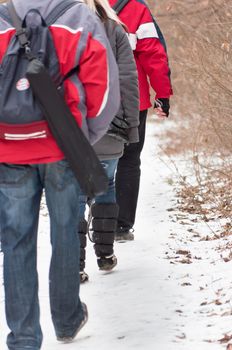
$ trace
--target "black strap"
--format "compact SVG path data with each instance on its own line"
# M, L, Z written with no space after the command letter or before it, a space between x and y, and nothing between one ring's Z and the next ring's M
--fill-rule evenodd
M120 14L119 13L130 0L118 0L112 7L116 13L116 14Z
M16 30L16 35L22 47L25 48L29 45L29 42L26 33L25 29L22 28L22 21L18 15L15 8L13 3L12 0L9 0L7 4L8 10L14 26Z
M78 3L78 1L72 0L67 0L59 3L50 13L46 18L45 21L48 26L52 24L53 23L55 23L57 19L63 15L67 10L71 8Z
M22 27L22 21L18 15L15 8L13 3L12 0L9 0L8 4L7 5L8 9L12 22L16 29L16 35L17 35L21 45L24 47L27 43L28 45L28 40L25 31ZM72 0L67 0L65 1L60 3L52 10L48 16L47 16L45 21L48 26L55 22L60 17L69 9L71 8L78 3L78 1ZM0 17L4 18L8 23L10 19L6 11L4 11L5 13L0 12Z

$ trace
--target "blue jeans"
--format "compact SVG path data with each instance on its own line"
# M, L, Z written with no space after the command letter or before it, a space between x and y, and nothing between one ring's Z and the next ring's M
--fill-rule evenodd
M118 162L118 161L117 157L116 159L104 160L100 161L106 173L109 180L107 193L106 192L101 195L96 196L94 200L96 204L97 203L114 203L116 202L115 183L115 174ZM87 198L85 195L81 194L79 202L80 208L80 218L84 218L86 202L87 202Z
M2 250L4 255L4 279L6 314L7 323L11 331L7 338L7 345L10 350L40 350L42 341L42 334L39 317L37 262L37 232L41 197L44 188L50 219L50 228L52 251L49 274L50 304L52 319L57 336L72 336L80 324L83 318L83 313L79 295L79 239L76 233L79 219L78 207L80 187L66 161L60 161L55 163L35 165L26 165L0 164L0 225Z

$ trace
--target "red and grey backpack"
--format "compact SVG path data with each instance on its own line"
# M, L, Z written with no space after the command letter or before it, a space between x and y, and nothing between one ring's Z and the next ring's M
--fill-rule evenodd
M22 34L15 33L11 39L6 52L0 65L0 139L9 140L22 140L47 137L50 132L49 128L39 104L33 93L26 75L29 62L28 56L26 53L26 41L29 40L31 52L33 56L38 58L44 65L58 88L61 84L63 79L60 74L59 64L51 35L48 26L53 23L70 8L76 4L76 1L68 0L61 3L44 19L36 8L28 11L23 20L19 19L22 27ZM0 5L0 17L12 27L14 22L10 8L11 2L6 5ZM19 39L20 35L25 37L25 47ZM33 15L33 21L30 19Z

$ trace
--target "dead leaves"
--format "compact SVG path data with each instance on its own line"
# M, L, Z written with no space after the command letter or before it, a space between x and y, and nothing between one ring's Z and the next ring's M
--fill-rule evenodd
M181 335L176 335L176 338L181 340L186 339L186 334L184 333L179 334Z
M222 338L217 341L222 344L226 343L231 340L232 340L232 335L224 334L223 338ZM232 348L230 345L231 348L232 350ZM231 344L227 344L229 345Z
M230 251L228 256L226 257L220 256L223 258L224 262L230 262L232 259L232 251Z
M189 286L193 285L189 282L185 282L180 285L182 286Z
M203 259L201 257L193 256L189 250L182 249L178 249L174 251L174 255L172 255L168 252L164 253L166 254L166 259L172 260L169 262L172 264L180 263L181 264L192 264L193 262L193 260L199 260Z
M224 336L216 341L219 342L221 344L225 344L232 340L232 335L227 334L224 334ZM228 344L227 345L226 350L232 350L232 344L230 343ZM216 342L214 340L208 339L203 341L210 343Z
M184 250L180 249L176 251L176 254L185 255L192 257L191 256L190 251L186 250Z
M192 264L192 261L188 258L184 259L178 260L179 263L184 264Z

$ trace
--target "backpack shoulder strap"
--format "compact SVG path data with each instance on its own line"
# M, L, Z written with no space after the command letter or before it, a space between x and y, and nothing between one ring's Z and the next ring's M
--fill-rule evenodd
M117 0L116 2L112 7L118 16L119 13L130 0Z
M18 15L16 11L15 7L12 1L13 0L9 0L7 4L7 6L11 19L12 22L16 30L16 35L19 41L21 46L25 48L29 43L27 35L25 29L22 28L22 21Z
M11 22L12 22L10 17L9 14L8 10L6 5L0 5L0 17L6 21L7 22L11 24Z
M45 21L48 26L54 23L60 17L69 9L71 8L78 3L80 3L79 1L71 0L67 0L59 3L48 15L45 20Z
M46 18L46 22L49 26L50 25L53 23L60 17L70 8L75 5L79 1L71 0L67 0L64 2L62 2L54 8ZM2 18L9 23L13 24L12 23L12 20L10 16L9 15L8 6L2 5L0 5L0 17Z
M157 22L153 16L151 17L153 17L153 21L158 35L160 41L165 50L166 54L167 52L167 47L165 39L163 34Z

